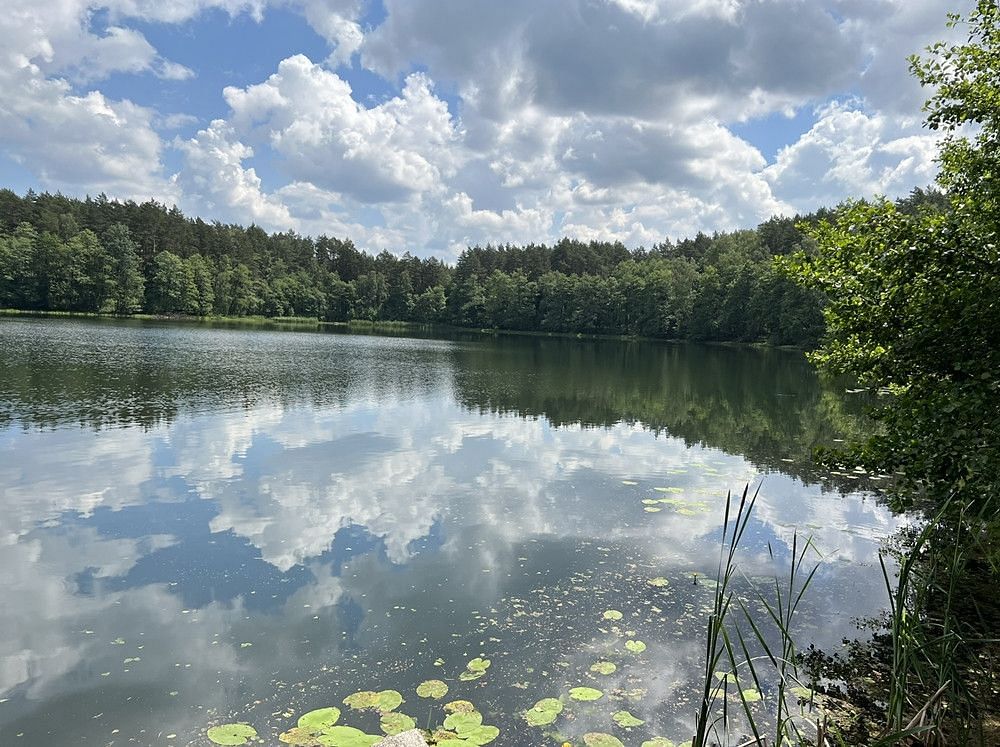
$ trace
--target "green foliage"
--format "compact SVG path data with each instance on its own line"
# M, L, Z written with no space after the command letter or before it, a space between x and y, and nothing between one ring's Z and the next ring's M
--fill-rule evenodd
M376 256L359 251L350 241L320 236L317 240L291 233L267 234L259 228L204 223L155 203L114 202L104 197L79 201L56 195L28 193L24 198L0 189L0 306L21 309L234 316L305 317L332 322L394 321L449 324L490 329L812 345L822 327L820 296L790 282L771 267L771 256L808 245L791 218L775 218L754 230L708 235L629 252L621 243L564 239L553 245L470 247L451 268L438 260L382 252Z
M923 84L938 88L927 104L929 126L949 132L942 154L940 181L948 190L947 208L931 207L905 212L887 201L850 203L832 220L824 220L808 231L819 247L813 254L797 253L784 265L793 277L826 296L826 338L813 360L831 371L849 373L867 385L891 393L878 415L883 430L857 449L852 458L866 468L897 475L895 494L902 502L925 496L936 501L954 493L961 503L993 496L1000 484L1000 244L997 204L1000 162L1000 12L993 2L981 2L969 18L969 44L932 46L928 59L913 58L911 66ZM979 125L979 134L972 141L953 132L962 125Z

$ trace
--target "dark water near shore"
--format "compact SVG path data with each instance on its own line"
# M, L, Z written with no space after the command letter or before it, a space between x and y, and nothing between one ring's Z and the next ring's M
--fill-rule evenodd
M501 732L497 745L574 741L585 731L611 732L631 746L657 734L682 742L691 735L710 587L697 574L714 574L726 492L764 481L743 558L750 579L770 574L769 542L783 572L794 532L813 536L824 559L798 621L798 640L834 649L857 617L877 613L885 602L875 551L897 522L851 476L818 474L809 464L813 446L832 443L857 425L858 403L838 385L820 382L798 352L684 345L521 338L424 339L140 323L6 318L0 329L0 745L205 745L204 728L228 719L250 722L268 745L305 710L335 704L356 690L398 689L407 700L399 710L424 723L440 723L441 709L413 694L417 683L434 677L449 682L450 698L470 699ZM606 697L587 704L570 702L550 733L528 727L517 715L543 697L561 697L578 684L601 689ZM493 662L485 677L467 683L457 677L476 655ZM346 710L341 722L377 733L378 718ZM611 722L611 713L626 709L647 723L628 732ZM601 659L617 665L608 676L590 670ZM647 644L640 654L625 650L626 639ZM620 622L604 619L606 609L624 613Z

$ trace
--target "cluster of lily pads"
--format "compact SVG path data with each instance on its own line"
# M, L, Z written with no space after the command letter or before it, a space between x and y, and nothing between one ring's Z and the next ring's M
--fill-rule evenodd
M384 734L368 734L360 729L338 723L342 713L339 707L331 706L310 711L299 718L295 726L279 734L281 743L298 747L370 747L386 737L417 728L415 719L396 710L405 702L402 694L395 690L355 692L343 700L343 705L355 711L372 711L380 715L379 727ZM428 743L440 747L470 747L486 745L494 741L500 734L499 727L483 724L483 716L469 700L455 700L444 705L443 709L447 714L440 728L422 731ZM234 746L247 744L256 739L258 734L254 727L243 723L229 723L208 728L206 735L212 744ZM426 680L416 688L417 697L441 700L450 688L443 680ZM490 660L477 657L468 662L459 679L464 681L475 680L485 675L491 664Z

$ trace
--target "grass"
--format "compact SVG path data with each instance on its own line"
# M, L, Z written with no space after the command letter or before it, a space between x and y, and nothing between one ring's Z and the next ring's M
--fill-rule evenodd
M826 706L834 700L814 693L816 683L804 684L794 632L795 615L820 565L807 560L814 543L793 534L790 564L786 578L775 577L768 595L743 575L739 565L739 551L759 493L746 486L735 507L731 494L727 498L713 606L707 625L701 700L692 747L803 744L842 746L849 744ZM889 632L891 651L883 728L866 743L874 747L898 745L941 745L954 743L955 730L946 731L943 723L957 711L965 711L972 695L964 684L968 673L962 663L962 652L971 641L963 633L954 609L961 591L960 578L968 560L969 542L965 532L955 531L946 546L931 548L950 509L946 504L922 529L911 546L901 555L895 582L883 555L878 555L889 600ZM748 691L762 694L761 707L753 707ZM959 510L957 527L968 525ZM768 553L772 563L775 555L769 542ZM735 699L728 690L731 684L735 686Z

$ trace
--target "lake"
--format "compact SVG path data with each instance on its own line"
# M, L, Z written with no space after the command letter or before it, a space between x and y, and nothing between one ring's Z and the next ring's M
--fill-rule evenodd
M762 485L740 557L750 584L786 571L794 534L813 537L820 566L796 624L797 641L836 650L842 637L857 634L852 619L878 613L886 604L876 550L899 522L867 493L859 476L822 473L811 465L811 450L862 429L861 404L841 383L820 381L800 352L614 341L460 335L445 339L155 322L4 318L0 322L0 733L1 745L205 745L207 726L232 721L248 722L269 746L307 710L341 706L341 723L379 734L379 716L341 705L355 691L397 689L406 701L398 708L422 726L441 724L443 702L467 698L502 732L494 745L578 742L585 731L612 732L630 746L658 734L678 742L691 738L727 491ZM566 708L551 727L530 727L519 715L541 698L563 698ZM445 680L450 692L440 701L417 697L414 688L427 679ZM566 697L578 685L599 689L605 697L581 704ZM623 709L646 723L626 730L610 719ZM475 656L491 660L484 674L466 668Z

